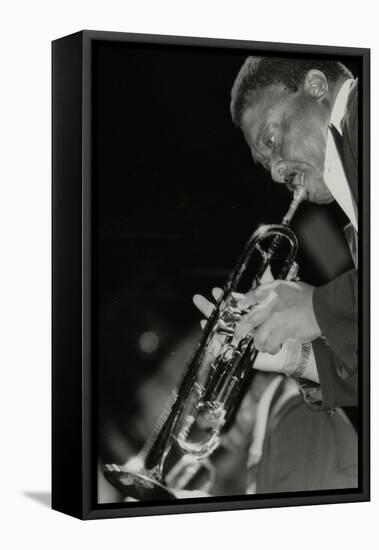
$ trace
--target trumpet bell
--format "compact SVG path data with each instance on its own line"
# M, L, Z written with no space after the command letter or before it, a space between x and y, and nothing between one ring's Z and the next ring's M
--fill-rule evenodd
M288 226L299 204L306 196L305 190L299 185L294 194L290 207L281 223L261 226L251 235L235 268L225 285L224 291L206 325L201 339L184 373L182 381L169 404L150 441L140 455L142 462L129 462L123 467L108 465L105 471L106 478L124 494L142 500L158 498L175 499L174 490L183 486L182 480L187 480L199 470L199 464L207 461L220 444L223 434L227 432L234 420L239 407L252 379L254 364L258 352L255 348L253 334L247 335L238 341L235 336L235 328L243 315L247 313L238 307L239 296L262 283L268 268L277 279L295 279L297 271L296 259L298 244L296 236ZM189 459L181 463L178 475L170 477L167 472L172 451Z
M104 471L104 476L109 483L117 488L124 497L130 497L139 500L144 500L177 499L172 491L157 480L148 472L133 472L126 470L119 466L112 464L107 464Z

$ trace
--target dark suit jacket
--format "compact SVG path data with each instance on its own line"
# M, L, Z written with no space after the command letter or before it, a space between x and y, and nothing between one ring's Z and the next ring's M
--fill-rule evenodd
M341 406L357 405L358 363L358 334L357 313L358 307L357 270L351 270L327 284L315 289L313 301L315 314L323 336L313 342L320 382L323 407L332 409ZM355 209L358 203L358 84L356 80L350 93L347 108L342 125L342 137L337 146L349 185Z
M354 488L358 486L358 458L357 435L353 427L340 410L330 416L324 412L315 415L305 407L299 396L290 399L283 407L275 419L270 419L264 443L262 457L258 465L257 480L257 493L268 493L347 488Z

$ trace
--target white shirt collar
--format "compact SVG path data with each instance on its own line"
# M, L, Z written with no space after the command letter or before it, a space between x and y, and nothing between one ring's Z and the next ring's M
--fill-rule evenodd
M342 130L341 126L347 107L348 100L351 88L354 82L354 79L347 79L343 84L340 89L337 95L332 111L330 120L330 124L334 126L342 136Z
M354 228L358 230L357 218L347 178L332 135L329 130L327 139L324 170L324 180L334 198L341 207L348 217ZM354 83L354 79L347 79L340 89L335 101L332 111L329 125L333 125L342 136L341 124L346 111L348 99L352 84Z

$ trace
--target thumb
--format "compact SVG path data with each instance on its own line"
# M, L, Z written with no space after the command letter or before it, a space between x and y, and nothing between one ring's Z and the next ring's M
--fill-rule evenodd
M261 282L262 283L266 283L274 281L274 278L271 269L270 265L268 265L262 277Z
M193 302L195 305L206 318L210 317L214 309L214 305L201 295L197 294L193 296Z

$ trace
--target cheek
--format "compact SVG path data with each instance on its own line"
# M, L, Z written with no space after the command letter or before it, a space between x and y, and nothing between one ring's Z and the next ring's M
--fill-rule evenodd
M325 153L325 148L324 139L320 129L312 125L306 120L301 123L295 123L289 124L284 135L282 150L282 155L285 160L290 160L300 162L306 162L319 167L323 164Z
M323 135L321 127L313 113L309 108L304 105L300 112L298 111L288 118L283 128L282 156L286 160L291 160L299 162L306 162L318 167L323 166L325 155L325 138Z

